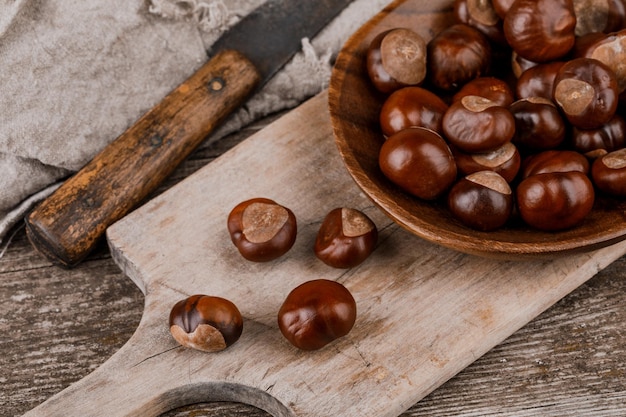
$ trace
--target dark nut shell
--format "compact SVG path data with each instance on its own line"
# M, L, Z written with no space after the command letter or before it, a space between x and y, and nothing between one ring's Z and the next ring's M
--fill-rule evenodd
M445 90L456 90L469 81L480 76L486 75L490 69L492 52L490 42L480 31L466 24L456 24L441 31L427 45L427 76L431 83L438 88Z
M507 222L511 215L513 207L513 196L512 191L507 182L503 177L492 171L479 171L460 179L451 189L448 195L448 206L453 216L470 228L483 231L490 231L501 227Z
M518 78L516 85L516 95L518 99L537 97L541 97L549 100L553 100L554 81L558 72L565 62L561 61L553 61L553 62L535 65L522 72Z
M591 172L594 183L599 190L612 195L622 197L626 197L626 149L621 149L602 156L594 161Z
M503 26L502 21L496 12L491 1L477 0L454 0L453 10L455 17L458 22L466 24L475 28L485 35L491 41L498 45L506 46L506 40L503 31Z
M514 118L516 127L513 141L516 145L523 149L536 151L556 148L564 141L566 134L566 124L558 109L552 101L538 97L533 97L519 100L508 107Z
M281 306L278 313L278 325L281 332L288 341L296 347L303 350L315 350L320 349L329 343L348 334L355 324L356 318L356 302L348 289L338 282L324 279L319 279L303 283L290 292Z
M596 129L586 130L579 129L574 127L572 130L572 143L575 150L584 154L589 157L595 157L603 155L610 152L615 151L626 146L626 121L620 116L616 114L611 120L600 127Z
M504 107L510 106L514 100L514 95L509 85L504 81L495 77L490 77L479 77L470 81L461 88L453 97L453 101L457 101L466 96L480 96L492 101L498 105Z
M618 93L617 80L613 71L600 61L587 58L576 58L564 64L559 71L555 80L553 95L555 101L571 124L582 129L594 129L609 121L616 112L618 104Z
M378 90L384 93L389 93L405 86L421 84L426 75L426 41L418 34L406 28L396 28L383 32L375 37L368 48L366 61L367 71L371 81Z
M228 217L227 226L233 243L245 259L256 262L267 262L282 256L292 247L295 242L297 231L296 219L292 211L270 199L264 198L254 198L240 203L232 209Z
M441 125L444 114L449 107L440 97L429 91L420 87L406 87L391 93L384 102L379 114L380 125L384 135L388 137L404 129L412 127L423 127L441 133Z
M357 210L349 208L336 208L328 213L319 229L314 246L314 254L327 265L337 268L351 268L360 264L372 253L376 246L378 235L377 227L372 220L363 213Z
M410 128L401 131L388 138L382 145L379 155L379 166L386 177L405 191L421 199L432 200L444 194L456 179L457 171L455 160L450 149L442 137L435 132L424 128Z
M576 20L572 0L516 0L509 9L504 18L504 33L509 44L517 54L526 59L538 63L556 60L565 56L573 48L575 41L575 32Z
M451 105L444 115L443 122L443 131L446 138L452 145L465 152L471 153L484 152L496 149L511 140L515 132L515 121L511 113L508 109L482 97L476 96L466 96Z
M461 152L453 148L453 154L455 158L459 172L466 175L481 171L488 170L493 171L499 174L509 183L513 181L517 175L521 165L521 156L516 146L512 142L508 142L500 147L490 152L469 154Z
M237 307L230 301L220 297L197 294L189 297L176 303L170 313L169 319L170 331L175 340L183 346L203 351L212 352L222 350L236 342L241 336L243 329L243 319Z
M547 173L576 171L584 174L588 174L590 168L588 159L578 152L570 150L548 150L528 156L524 159L522 165L522 173L521 178L523 179L533 175Z
M575 171L568 172L555 172L533 175L520 182L516 190L516 199L520 216L529 226L545 231L554 231L567 229L573 227L583 221L592 210L595 196L593 184L585 174Z

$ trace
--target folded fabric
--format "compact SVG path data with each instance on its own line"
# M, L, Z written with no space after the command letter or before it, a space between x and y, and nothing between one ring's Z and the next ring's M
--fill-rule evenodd
M79 169L97 153L204 63L207 59L206 51L221 34L260 4L263 0L112 0L106 2L58 0L34 1L0 1L0 156L0 244L5 241L9 231L33 205L49 194L59 182ZM313 40L303 39L303 50L238 112L204 142L204 146L270 113L295 106L327 87L333 58L349 35L386 4L388 0L356 0Z

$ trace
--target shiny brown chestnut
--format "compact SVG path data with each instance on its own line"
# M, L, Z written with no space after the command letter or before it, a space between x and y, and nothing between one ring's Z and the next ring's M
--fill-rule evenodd
M495 77L485 76L473 79L464 85L453 97L452 102L457 101L466 96L478 96L483 97L492 101L498 105L503 107L507 107L513 103L514 99L514 94L509 85L505 81Z
M256 262L265 262L273 260L285 254L295 243L297 232L297 224L295 216L290 209L281 205L270 199L264 198L253 198L237 204L231 211L228 217L227 226L233 243L245 259Z
M431 130L417 127L405 129L389 137L383 144L379 153L379 165L382 172L386 177L409 194L425 200L433 200L442 195L452 184L456 180L457 170L456 164L450 148L440 135Z
M236 306L229 300L219 297L198 294L191 296L176 303L171 310L169 318L170 331L174 339L183 346L207 352L213 352L222 350L235 343L241 336L243 329L243 320L240 312Z
M470 80L487 74L491 66L492 50L489 40L478 30L466 24L459 23L448 27L437 34L427 45L427 77L434 86L440 89L449 91L458 89Z
M606 123L597 129L583 130L574 127L572 130L571 140L573 148L591 159L622 148L626 146L626 121L620 116L616 114Z
M410 29L402 28L396 28L382 32L373 39L368 48L366 58L366 66L368 75L376 89L384 93L389 93L402 87L421 84L426 76L426 41L418 34Z
M352 268L363 262L375 249L378 237L378 231L376 226L370 218L359 210L344 207L331 210L324 219L318 232L314 246L314 252L318 259L330 266L337 268Z
M567 119L573 125L582 129L594 129L609 121L616 112L618 104L618 89L616 76L613 71L600 61L588 58L576 58L565 63L558 72L554 82L553 97Z
M592 166L591 173L593 181L598 190L619 197L626 197L626 149L622 149L611 152L595 160Z
M521 170L521 178L524 179L531 176L544 173L563 172L576 171L588 175L590 166L588 159L583 155L575 151L562 149L560 150L549 150L530 155L523 159Z
M438 96L425 88L419 87L405 87L394 92L387 97L383 104L379 113L379 122L384 135L388 137L404 129L411 127L423 127L441 133L441 125L444 113L448 109L448 105Z
M500 175L492 171L479 171L462 178L453 186L448 194L448 208L454 217L470 228L482 231L491 231L502 227L510 218L513 208L513 193L507 181Z
M516 198L518 211L523 221L531 227L544 231L555 231L568 229L582 222L592 210L595 198L594 186L586 175L577 171L554 172L532 175L520 182L516 189Z
M502 25L502 20L496 12L491 1L479 0L455 0L453 7L453 12L457 22L466 24L475 28L485 35L490 41L498 45L506 45L506 40L504 36Z
M567 128L566 123L555 104L550 100L539 97L530 97L528 98L519 100L512 104L509 109L515 120L515 134L512 140L520 149L535 151L555 148L563 142L566 136Z
M614 72L618 85L618 93L623 93L626 89L626 65L623 64L626 62L626 28L609 34L590 34L589 36L581 38L583 40L591 38L592 40L584 47L584 51L578 51L580 57L595 59L603 63Z
M465 96L459 101L452 103L444 115L442 123L443 132L447 140L454 146L465 152L471 153L491 151L510 141L513 137L515 132L515 121L510 111L506 108L498 105L492 101L480 96Z
M551 100L553 99L554 81L558 72L563 65L565 61L554 61L547 63L534 65L521 73L518 78L515 88L516 97L519 99L534 97L540 97Z
M452 151L456 161L459 172L464 175L468 175L475 172L488 170L493 171L499 174L510 184L516 177L521 165L521 156L516 146L512 142L508 142L498 148L490 152L467 154L453 148Z
M278 325L281 332L288 341L297 348L304 350L318 350L337 339L347 335L355 325L357 310L356 303L350 291L340 283L325 279L318 279L303 283L290 292L281 306L278 313Z
M565 56L572 48L575 42L575 32L576 20L572 0L515 0L504 17L503 30L508 43L515 52L522 57L533 62L541 63L559 59Z

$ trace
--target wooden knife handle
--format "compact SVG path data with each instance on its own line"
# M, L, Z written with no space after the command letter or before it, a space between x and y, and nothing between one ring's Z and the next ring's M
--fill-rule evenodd
M126 214L151 192L233 111L252 93L260 79L260 75L251 62L237 51L225 51L216 55L195 73L137 121L133 126L112 142L82 169L67 181L54 193L35 208L26 218L27 234L33 246L54 263L68 268L74 266L87 256L103 235L107 227Z

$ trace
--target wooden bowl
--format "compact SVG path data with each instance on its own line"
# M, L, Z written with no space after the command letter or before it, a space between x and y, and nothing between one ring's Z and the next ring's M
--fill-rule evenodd
M489 232L474 231L453 219L443 202L426 202L413 197L402 191L385 178L378 166L378 152L384 140L378 124L378 113L385 97L374 90L367 76L364 66L365 52L373 37L385 30L397 27L409 27L428 39L453 22L451 1L398 0L392 3L356 32L345 44L337 59L332 75L329 90L329 108L336 144L347 169L356 183L369 198L392 219L407 230L429 241L466 253L506 259L550 258L556 256L593 250L610 245L626 238L626 202L597 195L593 212L578 226L569 230L557 232L543 232L529 228L520 221L512 221L504 228Z

